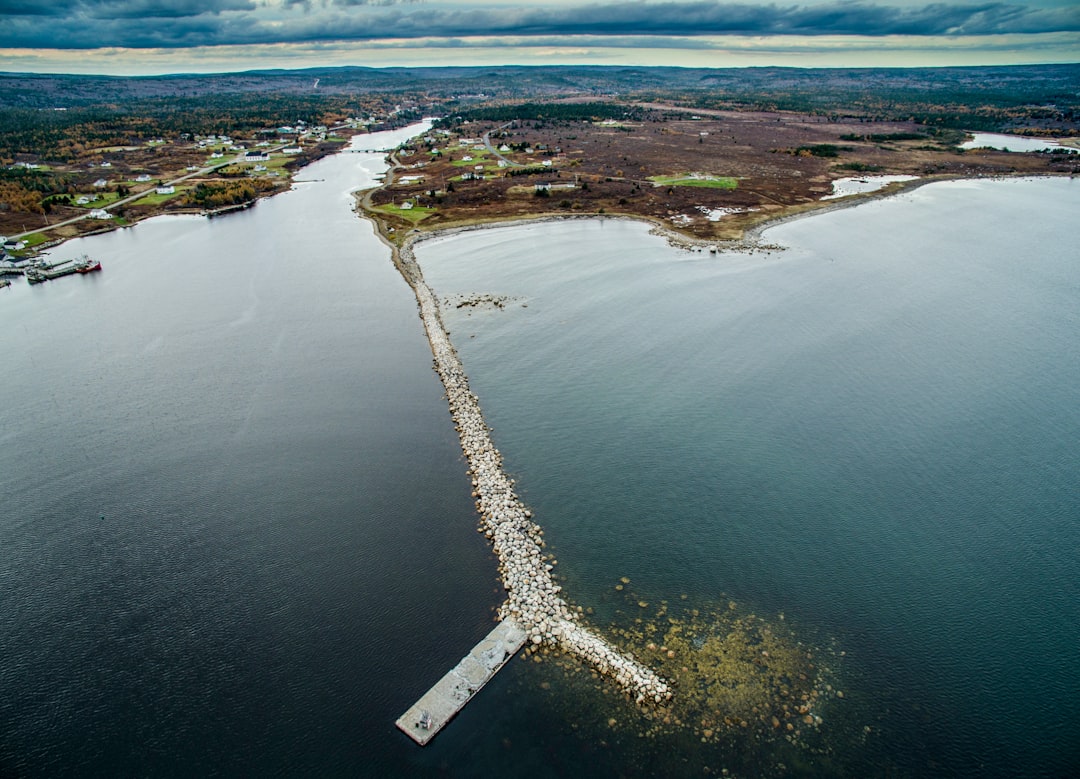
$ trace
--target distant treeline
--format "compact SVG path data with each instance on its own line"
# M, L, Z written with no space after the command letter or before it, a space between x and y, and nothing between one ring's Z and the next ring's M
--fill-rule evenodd
M73 108L61 111L30 108L0 108L0 160L11 160L17 155L35 155L42 159L72 163L86 150L100 147L138 145L154 137L175 138L183 134L248 135L262 129L295 124L301 120L310 124L330 124L365 110L393 107L396 97L372 96L362 108L356 100L343 95L246 94L204 95L198 97L156 98ZM398 118L404 121L420 117L403 111Z
M928 134L924 132L920 133L898 132L896 133L862 134L855 133L840 135L841 140L855 141L882 142L914 140L922 140L928 138Z
M550 103L526 102L524 103L477 107L460 111L440 122L440 126L456 126L463 121L487 121L504 122L516 120L545 121L586 121L623 120L642 121L648 112L640 107L619 103L599 102L577 103Z

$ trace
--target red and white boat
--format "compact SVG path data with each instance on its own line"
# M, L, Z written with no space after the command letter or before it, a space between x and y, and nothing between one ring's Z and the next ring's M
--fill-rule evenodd
M100 261L92 259L86 255L83 255L80 259L76 261L74 267L77 272L83 274L101 270L101 265Z

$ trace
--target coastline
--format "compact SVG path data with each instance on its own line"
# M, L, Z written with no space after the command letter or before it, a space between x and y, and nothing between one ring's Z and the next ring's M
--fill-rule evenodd
M402 239L394 240L403 233L392 228L380 213L368 207L370 195L386 184L354 193L357 213L373 222L380 238L392 249L400 248L411 252L411 247L426 241L479 230L568 221L591 220L625 220L641 222L652 226L650 232L665 239L671 246L688 251L714 250L718 253L769 251L783 250L782 246L762 242L762 235L771 228L805 218L829 213L910 192L927 185L941 182L991 179L1056 178L1069 174L1045 174L1038 176L1027 173L1014 175L987 177L952 175L925 177L903 182L894 182L876 191L849 195L840 199L816 202L808 206L791 208L781 213L766 216L746 227L741 237L734 239L702 239L684 232L654 217L628 213L541 213L531 216L506 219L481 219L463 224L453 224L429 230L413 227Z
M639 704L665 704L674 697L670 685L644 664L614 648L610 643L578 621L578 613L559 595L561 588L552 579L554 560L543 554L543 532L514 490L514 482L502 470L502 456L491 440L477 396L471 392L465 372L442 320L439 301L425 280L413 249L423 241L496 227L511 227L558 221L605 218L640 221L652 225L651 233L686 251L770 251L785 248L761 243L762 234L772 227L806 217L836 211L913 190L927 184L970 177L951 176L896 182L878 191L858 194L803 210L766 219L746 230L742 238L721 243L694 239L654 219L624 214L544 214L533 218L479 222L428 231L413 229L403 237L368 206L372 189L356 193L356 213L370 220L379 239L390 249L393 264L414 293L433 357L433 365L445 388L450 410L468 464L481 530L493 545L507 597L498 612L498 619L510 621L525 631L527 652L544 647L563 650L593 666L601 675L611 678Z

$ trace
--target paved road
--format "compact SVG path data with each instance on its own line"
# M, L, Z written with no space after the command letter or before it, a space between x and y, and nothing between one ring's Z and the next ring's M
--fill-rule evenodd
M524 167L522 164L509 159L501 154L490 142L490 133L493 131L489 131L484 134L482 140L487 149L499 159L504 161L513 167ZM507 122L495 129L501 130L509 126L512 122Z

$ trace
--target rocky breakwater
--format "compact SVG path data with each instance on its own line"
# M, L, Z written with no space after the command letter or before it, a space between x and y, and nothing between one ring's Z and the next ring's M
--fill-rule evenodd
M476 396L471 391L464 371L441 320L437 300L423 278L408 244L397 251L396 264L414 289L433 354L435 368L442 380L469 469L481 521L480 529L491 541L499 560L499 570L509 597L500 609L500 618L513 620L524 629L532 645L556 647L579 657L624 688L639 704L667 702L672 697L670 686L653 671L617 649L577 621L575 614L560 596L560 588L552 579L553 566L542 554L544 544L541 528L531 520L532 514L514 492L512 480L503 472L501 455L492 442Z

